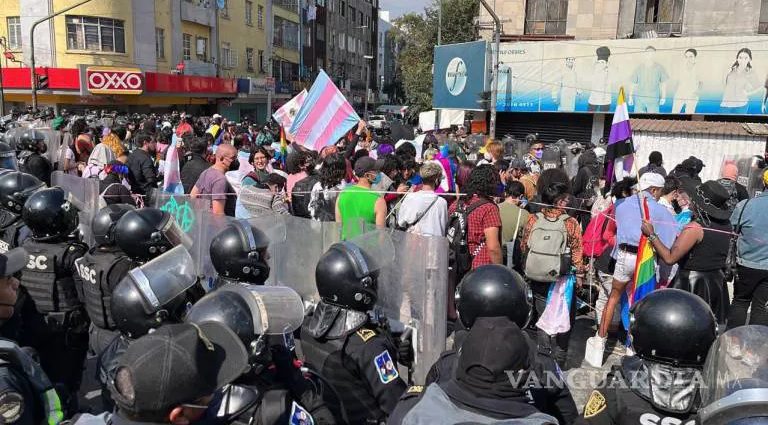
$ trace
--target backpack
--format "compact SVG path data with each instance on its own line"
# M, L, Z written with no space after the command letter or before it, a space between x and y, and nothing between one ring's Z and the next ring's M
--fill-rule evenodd
M294 216L306 218L312 218L309 209L309 204L311 199L311 195L310 193L312 188L319 180L319 176L315 174L312 174L298 181L293 187L291 194L291 200L292 212Z
M471 212L483 205L491 202L483 199L468 207L459 199L456 210L449 216L446 234L449 245L449 272L454 274L457 278L456 282L460 281L461 277L471 269L473 259L477 252L473 253L469 253L468 240L468 217Z
M542 282L555 282L559 276L567 275L570 270L570 254L567 242L568 238L565 222L569 218L568 214L563 214L553 221L549 220L541 213L536 213L537 219L530 232L528 240L528 251L525 264L525 275L532 280Z
M582 238L583 252L584 256L599 257L607 247L607 243L603 238L603 234L610 220L609 216L613 210L612 206L607 210L596 214L589 222L585 230Z
M718 179L718 183L725 188L729 195L729 200L725 203L729 211L733 211L738 203L739 202L737 190L736 186L736 182L728 179Z

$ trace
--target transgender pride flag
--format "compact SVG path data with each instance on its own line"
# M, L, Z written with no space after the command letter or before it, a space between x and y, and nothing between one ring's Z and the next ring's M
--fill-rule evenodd
M294 136L294 141L306 147L317 151L326 146L333 144L347 132L359 123L360 118L346 99L322 69L314 83L307 94L301 107L297 113L289 131Z
M613 181L618 181L629 175L633 164L635 148L632 137L632 132L630 124L628 108L625 99L624 88L621 87L619 93L611 127L605 158L606 184L609 188Z

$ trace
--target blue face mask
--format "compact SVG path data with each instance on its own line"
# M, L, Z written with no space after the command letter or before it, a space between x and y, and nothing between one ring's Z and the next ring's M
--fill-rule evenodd
M382 174L381 173L377 173L376 176L371 182L372 185L375 185L381 182L382 178Z
M525 208L528 204L528 201L526 197L523 196L519 198L519 205L521 208Z

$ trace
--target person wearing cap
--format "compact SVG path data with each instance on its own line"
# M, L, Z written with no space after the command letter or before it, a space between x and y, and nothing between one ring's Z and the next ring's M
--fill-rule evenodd
M367 155L356 160L354 167L354 173L358 180L357 184L345 188L337 197L335 214L337 222L341 223L342 228L341 239L347 239L364 232L363 227L373 225L381 227L385 225L387 210L386 203L383 197L371 189L372 185L378 183L382 177L375 160Z
M538 174L531 174L528 169L524 160L517 158L511 161L507 175L509 180L521 182L525 189L525 195L526 199L531 200L535 198L537 191L537 182Z
M737 242L736 257L737 267L733 290L733 298L727 321L729 329L747 324L747 317L749 311L749 325L768 325L768 246L765 242L766 229L768 229L768 189L768 170L762 173L764 191L756 197L739 202L730 217L730 221L738 238Z
M598 333L601 338L606 338L615 308L619 303L621 296L627 284L633 279L641 233L641 224L644 217L640 210L641 203L647 203L650 221L655 227L657 236L665 246L672 246L678 233L674 218L670 212L658 202L662 194L665 183L665 178L659 174L647 172L639 179L638 188L641 192L626 199L616 207L615 219L617 224L616 243L612 256L616 261L613 277L612 288L609 298L604 309Z
M58 396L51 383L40 366L30 355L28 351L21 348L4 333L7 322L14 316L19 290L19 280L15 277L25 266L28 260L28 253L22 248L16 248L0 255L0 333L4 334L0 341L0 424L35 425L42 423L56 424L63 419L63 414Z
M427 162L420 168L420 175L422 179L422 189L417 192L409 192L405 197L397 213L398 226L420 235L441 237L445 235L445 230L447 222L447 201L435 193L435 188L439 187L443 172L442 168L437 162Z
M729 299L725 279L726 262L729 250L732 228L729 219L731 214L727 206L729 196L726 190L715 181L708 181L696 187L686 186L685 190L690 198L690 209L693 213L692 222L683 228L671 247L665 246L656 235L653 224L644 220L642 226L642 232L647 236L658 256L667 264L679 264L679 269L670 287L685 290L699 296L709 304L719 324L725 325L729 303Z
M731 212L733 211L736 206L740 201L748 199L749 195L745 186L737 182L738 174L738 166L732 161L728 161L722 166L721 178L716 181L723 186L729 194L728 207Z
M102 423L113 425L154 424L170 424L187 425L217 414L208 410L216 392L249 370L247 351L237 335L232 330L217 322L210 321L198 324L176 324L164 326L134 341L119 360L114 380L109 383L110 391L117 407L115 414L81 415L74 423L79 425Z
M403 395L387 423L394 425L461 423L504 423L508 420L528 424L559 424L555 417L542 413L536 406L532 389L527 386L528 374L535 360L530 358L530 351L524 332L513 322L506 317L481 317L476 320L459 352L453 373L426 386L411 386Z

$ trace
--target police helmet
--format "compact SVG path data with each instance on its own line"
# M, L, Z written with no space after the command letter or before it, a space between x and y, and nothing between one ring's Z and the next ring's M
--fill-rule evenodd
M212 239L210 246L210 255L212 264L219 275L228 278L255 284L263 284L269 276L270 269L268 264L267 250L270 240L263 232L245 221L238 221L229 225Z
M91 224L91 230L97 245L101 246L112 245L115 243L114 232L115 223L126 213L130 211L134 211L135 207L129 204L112 204L100 209L93 218Z
M36 129L28 128L19 136L17 148L21 150L27 150L35 152L42 151L39 147L39 143L45 141L45 135Z
M675 366L701 366L705 361L707 354L717 335L717 327L714 315L707 303L697 296L685 291L676 289L662 289L650 293L634 305L631 311L629 331L633 349L638 356L644 359Z
M346 241L334 244L321 256L316 267L315 275L318 292L321 298L325 303L340 307L363 312L370 310L377 301L377 282L379 271L373 266L375 262L365 251L352 242Z
M134 260L141 261L149 260L163 253L180 244L191 248L191 240L179 227L171 214L156 208L145 208L126 212L117 222L114 229L114 236L117 246L127 255Z
M53 239L73 233L78 225L78 208L72 203L64 190L59 187L39 189L27 199L22 210L22 217L25 223L30 230L34 238L40 240Z
M516 272L501 265L485 265L474 269L464 276L457 288L455 294L456 306L460 320L465 327L471 328L478 317L494 317L505 316L522 328L526 326L530 318L531 310L531 293L524 279Z
M8 144L0 140L0 169L4 169L17 170L18 168L16 157L16 153L14 149ZM1 134L0 138L2 138Z
M0 175L0 207L15 214L20 214L27 199L35 192L45 187L44 183L34 176L22 172L12 171Z

